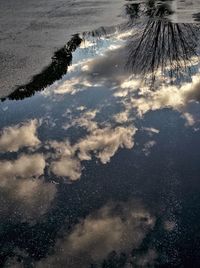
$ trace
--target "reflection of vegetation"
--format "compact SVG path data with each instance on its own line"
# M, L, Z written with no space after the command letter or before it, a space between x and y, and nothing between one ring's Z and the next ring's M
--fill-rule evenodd
M83 34L83 38L93 37L94 38L99 38L103 36L106 36L113 33L116 28L117 27L112 26L110 27L101 27L95 30L93 30L88 32L84 32Z
M79 36L80 35L74 35L71 40L67 43L67 45L56 52L52 58L52 63L47 67L39 74L34 76L31 81L28 84L20 86L12 93L8 96L9 99L14 100L25 99L23 98L29 97L35 94L36 91L38 91L42 90L48 86L52 84L57 80L61 79L63 75L67 72L68 67L71 65L72 59L72 52L76 50L77 47L81 44L82 40Z
M167 69L172 79L177 77L188 69L188 64L190 63L193 56L197 56L196 50L198 41L198 26L186 24L173 24L167 17L172 14L171 7L164 2L157 4L157 1L147 1L146 4L128 4L127 12L132 12L129 14L130 20L129 26L133 24L138 17L143 16L147 18L141 31L140 34L132 39L129 45L129 54L128 65L134 73L142 75L146 77L146 75L150 75L153 83L159 68L163 73Z
M171 78L171 81L189 70L188 66L194 56L197 57L197 50L199 26L191 24L175 24L170 21L169 17L173 12L169 4L169 1L161 0L145 0L141 3L130 1L125 5L125 10L128 17L128 22L124 25L118 26L118 30L131 29L137 25L138 33L134 35L129 43L128 50L128 56L127 65L133 73L141 75L145 78L150 77L150 82L154 83L158 70L162 73L167 72ZM99 37L108 35L114 32L115 27L103 27L91 32L83 33L82 38L78 35L74 35L72 39L68 42L66 46L56 52L52 59L52 63L39 74L34 76L32 80L28 84L20 86L11 94L7 97L12 100L16 100L25 98L34 95L36 91L39 91L52 84L57 80L61 79L63 75L67 72L68 67L71 63L72 59L72 52L79 46L83 39L87 39L88 36L96 38L98 40ZM200 16L196 13L196 17Z
M193 17L196 22L199 22L200 20L200 12L195 14L194 13Z
M159 0L147 0L144 4L143 2L139 3L131 3L126 5L126 12L129 17L130 22L134 22L137 19L142 17L143 20L144 18L144 17L158 20L160 19L167 18L168 16L173 14L173 12L170 5L169 5L167 1L163 0L157 1Z
M193 58L198 58L197 51L199 26L195 24L174 23L170 21L170 17L173 13L171 6L172 1L160 0L145 0L140 2L136 1L129 1L125 6L125 10L128 17L128 22L120 28L128 30L137 27L138 31L132 37L128 45L128 54L127 67L130 68L133 74L140 75L144 78L149 78L151 85L154 85L155 79L159 72L162 73L166 73L171 80L171 82L178 78L181 78L191 70L190 66L193 62ZM97 38L109 34L105 28L101 28L89 34L92 36Z
M137 41L133 40L129 45L130 53L128 63L134 73L139 74L150 74L154 80L159 68L163 72L167 69L169 70L171 78L178 77L181 73L186 72L193 56L197 56L196 52L197 40L197 36L194 29L191 25L181 24L173 24L170 22L166 23L161 21L150 21L146 26L141 36Z

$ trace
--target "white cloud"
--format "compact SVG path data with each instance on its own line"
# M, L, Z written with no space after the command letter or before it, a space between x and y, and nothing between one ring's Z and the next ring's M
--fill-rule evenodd
M77 149L79 153L78 154L80 160L89 160L91 159L91 155L94 153L96 157L100 159L101 162L105 164L110 161L110 158L116 153L119 148L126 148L130 149L134 146L133 137L136 133L137 129L133 127L117 127L113 129L109 127L106 127L106 128L94 130L91 134L80 140L75 146Z
M131 91L129 92L135 91L139 88L141 84L139 80L129 78L125 80L121 83L120 88L123 89L128 89Z
M83 113L79 118L74 119L71 125L72 126L77 126L82 127L86 129L90 132L98 128L98 127L97 123L93 120L96 116L96 114L100 111L96 109L92 110L88 110Z
M141 116L150 111L159 109L168 108L172 108L181 112L186 108L187 104L191 101L200 101L200 92L199 94L200 86L200 81L198 75L192 77L192 83L184 83L181 87L173 86L161 86L159 90L153 91L149 89L141 89L139 93L139 97L134 97L133 95L130 99L131 106L137 109L139 115Z
M34 147L40 144L40 140L38 139L37 134L38 121L36 120L32 120L28 122L27 122L22 125L17 125L8 127L3 129L1 134L0 135L0 150L3 152L15 152L24 147Z
M82 106L77 107L76 109L79 111L83 111L88 108L86 108L86 107L82 105Z
M93 85L90 82L85 79L81 77L72 77L69 81L68 79L64 81L55 87L54 88L54 93L57 94L69 94L73 95L83 90L87 87L91 87Z
M145 156L149 156L151 148L156 145L156 141L150 140L152 141L148 141L148 142L144 144L143 152L145 153Z
M67 177L72 181L78 180L81 176L81 165L79 160L75 155L75 149L73 146L72 147L68 141L64 142L60 142L52 141L48 144L55 150L54 158L55 156L56 160L50 163L50 170L56 175L60 177Z
M24 179L32 177L38 177L43 174L45 166L45 160L43 155L39 154L34 154L36 155L21 155L17 160L9 161L0 161L0 186L1 186L9 179L20 178L24 178Z
M79 48L83 49L91 47L95 45L95 42L94 42L87 40L83 40L81 43L80 47Z
M192 102L200 102L200 79L198 74L192 77L192 82L183 83L179 86L175 85L168 85L164 84L154 90L153 90L146 86L139 85L138 79L130 78L124 81L118 89L114 92L114 96L119 99L124 106L126 113L130 113L134 109L136 110L137 116L141 117L150 111L153 111L165 108L170 108L175 110L181 113L183 118L185 118L187 126L193 126L195 123L195 119L192 114L187 112L188 105Z
M75 158L67 157L63 157L57 161L52 162L51 165L51 171L58 176L64 177L68 177L69 179L73 181L78 180L81 176L81 165L79 160Z
M114 115L113 117L116 122L121 124L124 123L125 123L130 120L129 112L127 111L123 111L125 112L121 112L119 113Z
M183 117L186 121L186 124L184 125L189 126L193 126L195 124L195 120L192 114L191 114L187 112L185 112L184 114L183 112Z
M50 206L50 205L54 198L56 193L56 188L54 184L44 182L43 180L35 179L34 180L30 179L18 179L12 180L10 179L6 185L0 187L0 193L4 200L5 201L0 203L1 216L1 220L9 220L7 219L18 221L37 221L37 219L46 213Z
M0 207L2 220L10 218L11 219L27 221L33 221L45 213L49 207L51 202L55 196L56 190L55 185L48 183L44 182L44 180L38 178L44 173L45 163L44 156L40 154L33 155L24 155L20 156L17 160L9 161L0 161L0 193L3 198L4 202L0 202Z
M70 128L71 127L80 127L84 128L90 132L97 128L98 128L98 123L93 120L96 116L96 114L100 111L96 109L93 110L86 110L87 109L83 106L81 106L76 109L83 112L85 110L87 111L84 112L78 117L72 119L72 121L67 123L62 126L62 128L66 130Z
M115 38L119 40L127 40L127 38L132 36L134 32L132 28L131 30L128 30L123 32L115 33Z
M158 134L160 131L158 129L150 127L143 127L142 129L146 131L147 131L150 136L153 134Z
M149 212L136 202L131 201L129 202L116 204L112 203L108 204L92 214L88 216L75 226L70 233L65 235L63 239L58 240L55 247L54 254L43 260L36 267L66 267L66 263L71 268L79 267L86 268L92 263L100 264L112 251L116 251L118 253L123 252L130 253L133 248L138 248L146 235L154 226L155 220L153 216Z
M78 141L73 145L70 144L69 141L63 142L50 141L49 143L50 147L56 151L54 155L55 159L50 165L50 169L55 175L60 176L67 177L73 181L79 179L81 176L81 161L86 160L91 160L93 154L97 159L98 157L103 164L107 164L117 151L120 148L124 148L131 149L134 145L133 138L137 130L137 129L131 126L129 127L117 127L113 129L109 127L101 128L103 129L97 128L93 129L91 133L86 136Z

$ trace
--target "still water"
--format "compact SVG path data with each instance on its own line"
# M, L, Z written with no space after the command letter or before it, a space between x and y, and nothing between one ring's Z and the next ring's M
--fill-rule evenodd
M170 3L153 1L144 2L127 1L124 10L126 21L119 25L74 35L71 40L52 57L52 63L25 85L19 85L14 92L2 100L0 107L0 245L0 262L2 267L49 267L86 268L175 267L200 267L200 164L200 115L199 42L199 28L197 16L188 16L193 20L188 23L176 22L172 19L178 16Z

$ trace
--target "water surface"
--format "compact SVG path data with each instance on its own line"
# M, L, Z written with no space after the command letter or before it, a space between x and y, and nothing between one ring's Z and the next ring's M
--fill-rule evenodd
M199 93L200 85L199 74L199 23L175 23L171 18L171 6L155 2L153 6L143 2L128 1L124 7L127 20L121 25L101 28L80 34L75 34L69 42L54 54L51 64L27 83L19 85L14 92L2 100L0 107L0 123L1 127L0 142L0 214L0 257L2 267L65 267L70 268L115 267L199 267L200 192L199 175L200 118Z

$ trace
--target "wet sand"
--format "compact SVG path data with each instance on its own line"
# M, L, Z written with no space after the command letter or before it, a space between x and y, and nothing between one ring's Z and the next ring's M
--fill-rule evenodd
M41 0L37 1L29 0L21 0L17 1L11 0L4 0L0 2L0 89L0 98L9 95L16 87L29 81L33 75L38 73L51 62L51 58L55 51L67 43L70 39L72 35L80 32L92 30L102 26L106 26L118 24L122 19L123 8L124 1L120 0L99 1L67 0L68 1L60 0Z

